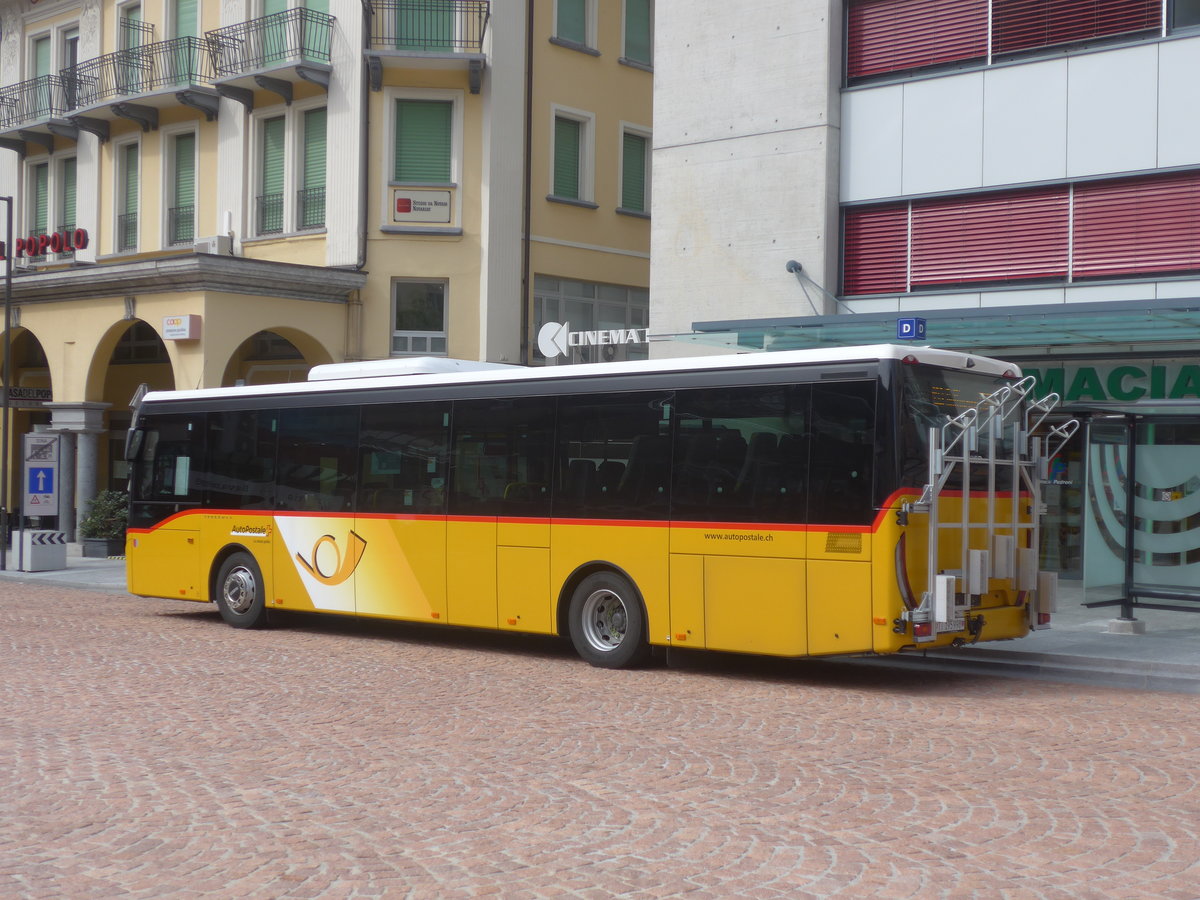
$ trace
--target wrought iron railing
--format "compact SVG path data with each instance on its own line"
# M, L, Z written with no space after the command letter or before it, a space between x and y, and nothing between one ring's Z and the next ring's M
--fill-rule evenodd
M273 193L256 197L256 233L261 235L283 233L283 203L284 197L282 193Z
M490 14L490 0L371 0L368 48L449 53L480 53Z
M49 118L61 117L69 108L63 80L58 75L46 75L0 88L0 127L11 128Z
M136 250L138 243L138 213L128 213L117 216L117 252Z
M318 188L302 189L297 192L297 230L317 229L325 226L326 192L324 187Z
M208 50L217 78L226 78L290 63L309 62L330 62L333 17L323 13L302 8L295 8L205 33Z
M74 100L73 108L85 108L120 98L160 90L206 84L213 80L209 57L204 42L199 38L187 36L119 51L85 61L62 71L65 92Z
M193 244L195 237L195 209L194 205L168 208L168 235L169 243L173 246L178 245Z

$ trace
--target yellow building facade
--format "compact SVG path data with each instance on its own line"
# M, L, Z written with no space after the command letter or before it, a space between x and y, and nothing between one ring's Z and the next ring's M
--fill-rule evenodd
M8 303L9 511L20 506L18 451L22 434L37 430L61 433L69 495L61 506L58 527L71 533L77 513L99 489L123 486L122 443L135 391L302 380L313 364L427 354L540 365L536 331L547 320L569 321L572 328L646 327L648 315L653 0L46 0L0 0L0 196L11 197L12 234L0 236L12 275Z

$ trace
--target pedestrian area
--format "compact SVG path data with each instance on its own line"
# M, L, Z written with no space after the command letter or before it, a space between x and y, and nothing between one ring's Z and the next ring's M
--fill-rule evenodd
M1200 613L1138 609L1135 614L1146 630L1142 634L1114 633L1110 630L1117 608L1088 609L1082 605L1083 592L1078 582L1060 582L1058 603L1051 629L1034 632L1022 639L917 654L847 660L848 664L928 669L931 673L948 670L1025 677L1142 689L1200 693ZM0 578L104 592L126 593L124 558L83 558L79 544L67 546L66 569L38 572L0 571Z

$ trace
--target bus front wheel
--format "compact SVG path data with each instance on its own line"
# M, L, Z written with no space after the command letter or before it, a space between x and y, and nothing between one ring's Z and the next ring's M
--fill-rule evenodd
M228 557L220 567L217 579L216 603L224 621L230 625L240 628L258 628L267 624L263 579L259 568L253 557L249 553L237 552Z
M569 631L572 642L579 655L593 666L608 668L622 668L636 665L644 661L649 653L646 618L635 588L625 577L611 572L599 572L588 576L579 585L572 596L569 612Z

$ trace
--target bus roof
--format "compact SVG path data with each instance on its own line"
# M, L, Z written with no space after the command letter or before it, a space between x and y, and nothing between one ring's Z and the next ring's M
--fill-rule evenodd
M933 348L883 344L773 352L539 367L483 363L447 358L422 358L390 359L314 367L309 381L301 382L174 391L154 391L144 395L143 402L282 396L382 388L478 384L496 382L537 381L725 369L730 370L873 361L910 358L924 364L957 369L967 369L987 375L1021 374L1018 366L992 358Z

